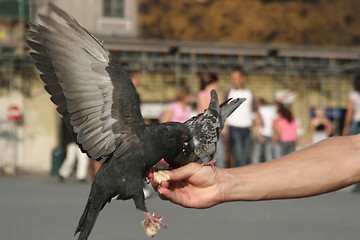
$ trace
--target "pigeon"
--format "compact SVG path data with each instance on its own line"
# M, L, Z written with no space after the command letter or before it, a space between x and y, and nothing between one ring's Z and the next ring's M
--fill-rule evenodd
M65 24L60 23L49 16L42 15L38 16L48 27L30 22L30 29L26 31L29 38L27 43L32 50L30 54L35 63L36 68L41 72L40 77L45 84L45 89L51 96L51 100L57 107L58 113L64 118L66 125L71 131L76 142L82 150L92 159L104 161L94 178L86 205L75 232L80 240L87 240L100 212L113 198L125 200L130 199L134 200L136 208L144 212L146 218L142 225L155 228L165 227L160 216L150 214L146 207L142 186L142 180L151 167L162 159L188 158L193 151L193 146L190 142L192 138L189 128L183 123L171 122L160 124L145 124L139 108L139 97L129 75L124 70L114 56L105 49L102 44L72 17L51 3L49 5L50 13L54 13L63 20Z
M219 100L216 92L214 89L210 91L211 99L208 108L203 112L191 118L184 123L190 130L192 137L190 141L190 145L193 150L184 155L179 155L175 158L166 160L171 168L177 168L185 165L191 162L194 162L204 158L209 157L212 159L209 163L202 163L214 167L214 162L213 158L216 152L216 145L219 139L220 134L224 127L226 119L247 99L244 98L228 99L219 106Z

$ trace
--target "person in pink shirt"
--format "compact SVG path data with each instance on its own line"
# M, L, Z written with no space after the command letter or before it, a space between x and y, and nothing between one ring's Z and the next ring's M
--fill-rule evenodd
M273 143L278 144L278 151L276 151L277 158L288 154L295 151L297 137L296 128L296 123L289 109L283 106L284 105L279 105L278 114L278 118L275 120L274 125Z
M192 112L192 108L189 104L191 99L190 91L188 87L182 87L177 90L176 94L175 101L171 102L168 107L160 118L160 122L184 122L188 120L191 116Z
M191 99L190 91L188 87L182 87L177 90L175 98L175 101L171 102L165 111L159 118L159 122L163 123L164 122L184 122L188 120L192 115L193 110L192 109L191 105L189 104ZM159 169L166 168L169 166L164 159L161 159L158 166L156 167Z
M203 113L205 109L207 109L210 102L211 97L210 94L211 90L213 89L217 91L218 85L218 78L216 74L206 74L201 80L201 89L197 96L197 105L198 113Z
M217 91L218 89L218 77L217 75L213 73L209 73L209 74L204 75L202 79L201 80L201 89L198 94L197 97L197 107L198 113L203 113L205 109L207 109L209 105L211 97L210 94L211 90L213 89ZM224 139L223 134L225 134L225 131L223 131L220 136L219 140L217 143L217 149L216 154L214 158L216 160L215 165L215 166L224 168L225 166L226 168L225 158L224 143ZM201 159L206 162L212 160L210 159Z

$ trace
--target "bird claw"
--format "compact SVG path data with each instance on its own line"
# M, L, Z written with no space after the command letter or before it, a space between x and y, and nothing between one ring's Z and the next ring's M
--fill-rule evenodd
M144 176L144 182L145 180L146 184L148 184L152 181L151 180L147 175L145 178Z
M202 161L199 163L201 163L201 167L206 166L211 166L211 167L214 171L215 167L215 165L214 165L217 160L216 159L212 159L211 161L207 163Z
M146 216L145 220L142 222L142 226L146 232L147 236L150 237L154 237L160 229L160 226L166 229L166 225L161 221L162 219L160 216L152 214L152 215L148 212L144 212L144 213Z

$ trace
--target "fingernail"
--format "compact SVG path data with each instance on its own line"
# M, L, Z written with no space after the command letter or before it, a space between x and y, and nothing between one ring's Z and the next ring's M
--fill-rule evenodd
M160 189L158 189L158 193L162 195L163 195Z

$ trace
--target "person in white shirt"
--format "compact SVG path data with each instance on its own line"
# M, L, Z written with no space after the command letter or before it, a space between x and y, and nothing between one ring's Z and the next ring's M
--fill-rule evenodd
M352 135L360 133L360 75L359 75L354 78L354 91L350 92L348 100L347 111L346 113L344 126L343 131L343 135Z
M58 172L60 181L63 181L69 177L77 161L76 174L76 179L80 182L85 182L88 180L87 179L89 160L88 156L80 150L80 149L76 143L72 141L67 144L66 151L66 157L61 167Z
M251 91L247 88L245 88L245 82L246 78L244 72L241 68L235 68L231 73L232 87L228 94L228 98L246 98L245 102L231 114L227 121L229 127L229 131L230 141L234 163L234 167L245 166L248 162L247 158L249 154L250 133L250 129L253 124L253 95Z
M273 148L272 143L273 127L273 123L277 115L277 111L276 106L266 104L266 102L262 97L258 101L258 113L255 117L254 126L255 139L253 148L252 161L253 164L259 163L261 162L262 152L264 155L264 160L269 161L273 159Z
M350 92L348 102L347 109L343 131L342 133L344 136L349 135L353 135L360 134L360 75L357 75L354 79L353 81L354 91ZM355 188L354 187L353 192L360 192L360 183L356 183Z

